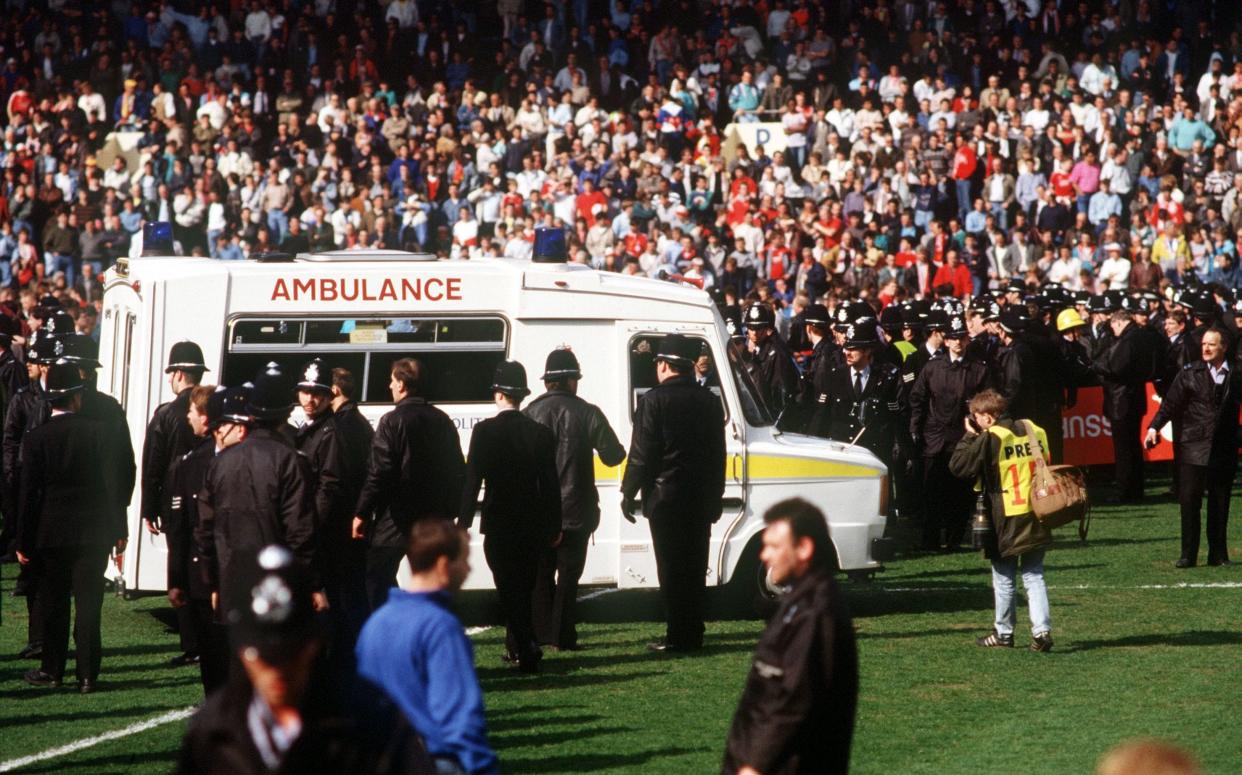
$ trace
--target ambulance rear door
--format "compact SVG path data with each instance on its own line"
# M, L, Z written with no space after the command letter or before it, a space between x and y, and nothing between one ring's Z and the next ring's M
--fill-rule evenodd
M716 328L709 324L622 321L617 323L617 340L616 355L620 360L619 372L624 406L615 431L624 442L632 437L634 415L639 399L657 383L654 357L664 336L675 333L694 339L703 345L703 353L709 355L712 365L706 385L721 399L725 416L726 466L722 516L712 530L707 584L717 584L721 540L728 528L744 517L746 505L746 465L745 422L737 408L737 399L729 374L728 360ZM636 525L618 519L619 587L658 587L655 558L649 527L638 509Z

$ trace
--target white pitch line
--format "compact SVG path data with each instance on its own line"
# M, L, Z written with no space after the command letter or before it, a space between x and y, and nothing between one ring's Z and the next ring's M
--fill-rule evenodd
M577 602L581 602L593 599L620 591L620 588L605 588L607 589L598 590L587 594L577 598Z
M35 763L64 756L106 742L126 737L146 731L153 728L185 719L195 712L197 706L191 706L186 708L169 712L123 728L73 742L66 745L48 749L39 753L0 763L0 773L12 771Z
M1242 589L1242 582L1182 582L1174 584L1116 585L1079 584L1075 585L1047 585L1049 590L1172 590L1195 589ZM904 593L911 592L930 593L970 591L991 589L987 585L971 586L962 585L958 586L926 587L874 587L873 590L888 593Z
M480 626L476 627L470 627L465 630L465 634L470 637L486 632L492 628L489 626Z

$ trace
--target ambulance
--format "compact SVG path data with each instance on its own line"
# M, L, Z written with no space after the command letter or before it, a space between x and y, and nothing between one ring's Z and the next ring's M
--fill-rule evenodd
M202 346L209 369L205 383L235 385L250 380L272 360L294 373L315 356L354 373L360 410L374 423L393 406L388 387L392 362L405 357L419 358L426 370L425 397L452 417L466 451L473 426L496 413L490 389L495 365L508 358L524 363L537 396L545 357L554 348L571 348L582 365L581 397L601 407L623 444L628 445L634 411L641 396L656 384L653 356L662 337L676 333L699 340L716 366L711 386L725 407L727 448L724 511L712 530L708 584L725 585L745 596L771 592L759 556L763 512L782 499L800 495L827 513L839 568L855 575L876 572L892 550L885 536L888 484L886 466L864 448L779 431L743 365L742 354L708 293L688 285L601 272L582 265L502 259L437 260L432 255L383 250L351 250L296 255L268 254L255 260L226 261L165 255L123 259L106 274L102 318L99 386L124 406L135 451L142 449L145 427L156 407L174 398L163 368L171 344L188 338ZM619 485L624 466L607 467L596 458L596 476L603 518L590 548L582 583L632 589L659 585L649 528L641 518L633 525L621 517ZM163 536L152 536L141 522L137 487L129 511L130 544L118 582L127 596L165 590L166 550ZM486 563L476 562L466 589L493 586Z

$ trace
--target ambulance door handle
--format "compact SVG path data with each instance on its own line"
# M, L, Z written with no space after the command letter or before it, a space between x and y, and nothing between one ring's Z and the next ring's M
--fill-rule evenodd
M734 421L730 423L731 430L733 439L740 441L742 437L740 428L737 422Z
M731 457L731 476L734 482L741 485L741 478L739 471L742 457L740 453L733 453Z

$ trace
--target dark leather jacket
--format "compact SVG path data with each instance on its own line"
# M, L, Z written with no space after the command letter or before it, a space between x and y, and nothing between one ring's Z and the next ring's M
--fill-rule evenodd
M187 388L179 393L173 401L162 404L155 411L147 427L143 445L141 485L142 489L141 512L142 518L149 523L157 523L167 506L167 497L165 493L166 478L170 464L194 448L197 440L187 418L192 388Z
M987 365L967 356L953 362L946 351L941 351L927 363L916 381L910 397L910 434L921 442L923 456L933 456L945 450L951 450L964 433L964 419L967 414L966 403L972 396L989 386L990 378Z
M711 391L698 385L689 375L673 377L651 389L639 400L633 423L633 430L628 460L622 484L622 494L629 499L642 496L644 513L649 519L654 513L667 511L668 515L700 516L714 523L720 518L726 459L723 412L719 400Z
M598 527L600 516L598 492L595 485L594 453L598 452L601 462L607 466L618 466L625 458L625 451L603 413L598 407L567 391L551 390L534 400L524 411L525 415L550 428L556 438L556 460L561 492L561 526L563 530L580 530L593 531Z
M516 539L552 542L560 531L561 519L560 483L557 477L555 440L549 428L515 410L504 410L495 417L479 423L472 432L465 484L461 496L458 518L465 527L471 527L480 486L486 484L481 511L481 532L488 535L499 534Z
M1151 359L1146 350L1148 340L1136 324L1130 323L1108 349L1097 358L1093 366L1103 385L1105 415L1111 418L1132 417L1142 418L1146 410L1146 382L1150 376Z
M296 432L296 447L309 461L315 476L313 487L317 530L320 534L321 548L328 549L328 545L350 540L353 504L344 505L341 500L342 455L332 411L328 409L317 419L304 423Z
M1158 430L1170 420L1175 424L1175 442L1180 460L1191 465L1226 464L1236 465L1239 402L1242 397L1242 377L1236 363L1232 364L1221 386L1216 385L1207 363L1201 359L1183 367L1177 374L1149 427Z

